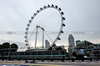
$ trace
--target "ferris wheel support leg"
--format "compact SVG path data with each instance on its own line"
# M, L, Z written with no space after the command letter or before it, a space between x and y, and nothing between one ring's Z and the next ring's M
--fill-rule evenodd
M36 32L35 43L35 48L36 50L37 39L38 27L37 25L36 27Z
M43 31L42 42L42 46L44 50L44 29L42 29Z

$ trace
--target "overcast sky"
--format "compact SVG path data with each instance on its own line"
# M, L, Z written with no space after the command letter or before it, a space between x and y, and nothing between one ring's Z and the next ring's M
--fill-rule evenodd
M74 36L75 40L87 40L94 43L100 43L100 12L100 0L0 0L0 31L0 43L2 43L6 41L9 42L13 43L18 43L18 45L23 47L25 45L24 40L24 34L26 26L28 22L31 17L39 8L44 6L45 5L51 4L58 5L58 7L60 7L64 13L64 17L67 19L63 22L66 24L66 27L63 29L65 33L61 35L61 39L63 39L56 44L61 45L68 45L68 36L70 33ZM45 22L52 20L53 17L54 19L55 18L59 16L59 12L58 14L55 10L48 10L47 12L45 11L38 15L42 16L41 18L36 18L38 21L39 19L43 20L43 17L45 17L44 18L48 16L48 17L52 17L52 18L48 19L44 19L46 21L41 21L43 22L39 24L41 25L45 24ZM44 13L48 14L47 16L43 16L43 15ZM12 32L17 32L17 34L15 33L9 33L9 31ZM56 28L59 26L55 25L55 29ZM53 29L52 27L51 29ZM52 14L54 15L51 15ZM33 24L34 26L34 23Z

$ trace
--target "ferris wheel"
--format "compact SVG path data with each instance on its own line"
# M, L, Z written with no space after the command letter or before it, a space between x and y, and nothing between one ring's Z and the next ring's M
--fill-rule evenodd
M32 42L34 40L35 49L37 44L38 39L37 35L38 37L39 32L41 32L42 38L41 37L42 41L41 44L42 42L42 48L44 48L45 33L47 36L48 34L48 36L51 40L52 41L51 44L52 45L56 43L58 41L56 40L61 40L60 35L65 32L63 32L63 27L65 27L65 25L63 21L65 20L65 17L63 17L64 13L60 10L62 9L60 8L56 5L55 5L51 4L53 5L48 5L43 7L36 11L36 13L34 13L34 14L29 21L26 28L25 37L25 42L28 49L30 49L30 42ZM48 33L52 32L50 33L55 32L53 33L54 37L50 36ZM30 40L32 38L35 37L34 39ZM33 33L35 35L32 37ZM53 12L54 10L55 12L56 13ZM39 15L41 16L38 16ZM40 35L39 37L40 38Z

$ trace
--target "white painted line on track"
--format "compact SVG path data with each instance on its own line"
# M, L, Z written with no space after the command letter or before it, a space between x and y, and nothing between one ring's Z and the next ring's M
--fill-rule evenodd
M62 62L57 61L51 62L53 61L36 61L36 63L71 63L69 64L74 63L76 64L77 63L81 64L80 63L86 64L85 63L91 64L92 63L98 63L96 64L100 63L100 61L95 61L89 62L91 61L87 62L86 61L82 62L80 61L76 62L67 61L69 62L66 61ZM18 61L17 60L11 61L6 60L4 61L0 61L0 63L23 63L24 65L25 61L22 60Z

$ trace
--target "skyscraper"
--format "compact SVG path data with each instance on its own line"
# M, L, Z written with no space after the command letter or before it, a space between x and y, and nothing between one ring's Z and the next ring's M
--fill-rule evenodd
M74 48L75 47L74 38L71 33L68 38L69 43L69 47L72 48Z
M50 44L48 40L45 40L45 49L48 49L50 46Z
M69 58L71 54L72 56L72 54L75 50L74 49L75 45L74 41L74 37L70 34L68 38L69 45L68 50Z

